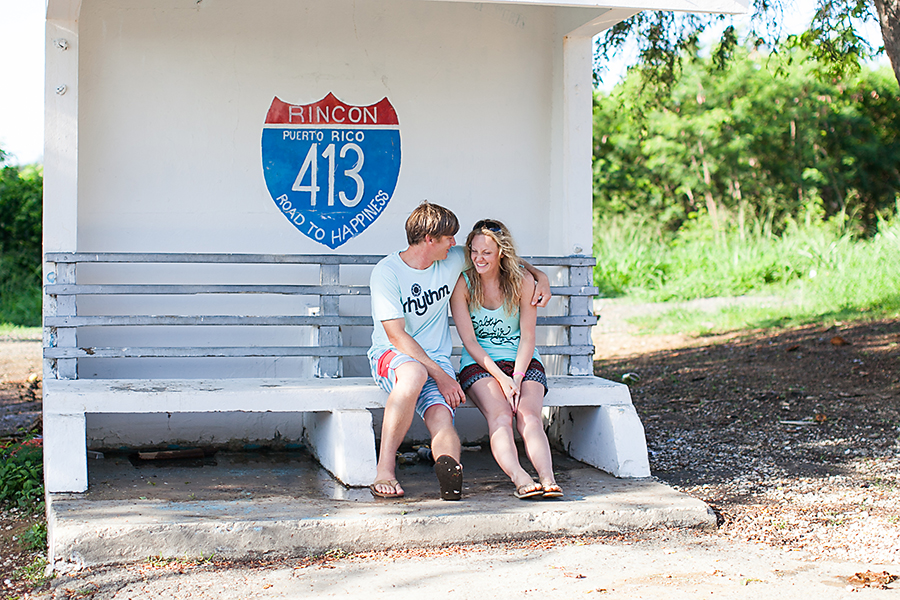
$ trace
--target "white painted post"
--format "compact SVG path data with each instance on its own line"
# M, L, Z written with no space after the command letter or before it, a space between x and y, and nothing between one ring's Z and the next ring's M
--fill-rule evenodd
M52 0L47 3L47 19L45 31L45 128L43 206L43 252L75 252L77 247L78 201L78 102L79 42L78 19L82 2L78 0ZM43 277L44 283L74 283L75 265L45 263ZM44 361L44 378L76 378L75 358L57 361ZM44 331L44 346L76 346L74 330ZM75 315L75 298L51 299L45 297L44 307L48 314Z
M51 493L74 492L85 492L88 486L85 419L84 413L73 412L69 413L57 412L59 405L65 402L65 398L56 398L49 390L45 387L43 426L44 479L46 492Z
M565 225L559 233L562 237L562 254L579 254L590 251L592 244L592 134L593 130L592 39L591 35L570 35L563 38L563 208Z
M48 3L48 19L46 24L45 110L44 183L43 237L45 252L75 252L77 243L78 185L78 93L79 43L77 18L81 2L73 3L56 1Z
M561 119L560 178L561 200L557 205L558 216L551 225L551 253L568 254L590 254L592 245L592 192L593 78L593 36L638 12L634 9L597 9L592 18L588 11L573 10L561 12L557 35L562 37L561 76L554 81L554 85L561 85L561 102L562 114L556 117Z
M548 431L548 437L555 443L559 445L572 457L603 470L617 477L627 478L651 476L643 426L633 406L629 405L560 407L551 407Z
M593 375L593 356L578 355L569 357L568 375ZM570 266L569 271L569 285L583 287L593 286L592 267ZM592 298L588 296L570 296L568 315L590 315L592 311ZM569 344L574 345L592 345L591 326L577 326L571 325L569 329Z
M55 343L50 344L54 347L69 348L77 348L77 329L73 327L57 327L55 337L51 333L51 338L55 338ZM56 276L56 284L72 285L76 284L76 263L57 263ZM57 359L56 370L57 379L77 379L77 358L67 358L65 359ZM58 296L56 300L56 316L77 316L76 296L72 295L66 296Z
M54 317L58 314L57 309L58 305L56 296L50 296L44 292L42 302L42 311L44 319L48 317ZM51 262L45 262L43 265L43 286L56 283L57 271L57 263ZM42 348L57 347L57 329L44 326L42 330ZM53 359L43 358L43 380L58 379L57 364L57 360Z
M372 414L367 410L341 410L328 412L314 412L304 413L304 435L308 448L319 463L345 485L358 487L369 485L375 478L376 464L375 441Z
M334 378L342 376L342 360L338 357L319 357L316 370L316 377ZM341 346L341 339L340 328L336 326L319 326L318 331L318 346ZM320 285L340 285L340 264L322 264L320 268ZM320 300L319 312L320 316L339 316L339 309L340 297L321 295Z

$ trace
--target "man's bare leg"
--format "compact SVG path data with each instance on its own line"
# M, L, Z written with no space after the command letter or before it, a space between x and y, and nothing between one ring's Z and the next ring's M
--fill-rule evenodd
M440 483L441 495L442 500L457 500L461 499L462 483L462 468L459 463L461 447L458 435L453 425L453 420L451 412L445 405L433 405L425 411L424 419L432 438L432 452L435 459L435 472Z
M446 455L450 456L459 462L461 454L461 444L457 433L454 427L452 415L447 407L442 405L433 405L426 410L424 417L425 423L431 436L431 447L434 458Z
M386 402L382 427L379 457L376 469L375 481L391 481L396 479L396 453L411 425L415 411L416 401L429 375L421 363L413 361L401 364L396 370L396 382ZM383 484L379 484L374 487L379 493L403 495L403 490L399 483L395 486Z

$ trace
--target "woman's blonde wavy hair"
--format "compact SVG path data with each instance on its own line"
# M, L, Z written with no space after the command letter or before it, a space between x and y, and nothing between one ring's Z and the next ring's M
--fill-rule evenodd
M497 245L500 251L500 287L504 300L504 305L507 315L514 315L519 308L524 271L516 251L515 244L509 231L502 222L490 219L479 220L473 229L468 235L466 241L467 254L465 271L468 281L468 304L471 309L476 309L484 306L484 294L480 276L475 269L471 259L472 243L474 237L480 234L492 239Z

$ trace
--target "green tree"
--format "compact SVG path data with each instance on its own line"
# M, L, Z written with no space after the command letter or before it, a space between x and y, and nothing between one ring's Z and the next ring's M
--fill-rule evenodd
M36 326L40 324L41 306L42 198L42 172L38 166L19 167L7 165L7 155L0 149L0 321L20 325Z
M833 76L857 71L860 61L878 53L881 48L874 48L859 34L862 23L878 20L884 43L884 50L892 65L895 77L900 83L900 0L817 0L816 11L806 32L800 35L785 36L781 27L787 3L777 0L753 0L751 5L752 27L743 35L757 47L764 46L773 49L787 45L804 49ZM725 15L678 14L660 11L643 11L609 28L598 42L595 54L595 76L602 77L604 61L630 43L637 46L645 78L664 85L674 80L684 53L696 48L700 32L712 24L733 19ZM720 69L727 63L740 43L733 24L725 27L714 53L714 61Z
M682 70L665 93L649 99L640 94L645 82L639 74L633 72L609 95L598 94L595 102L594 205L604 213L638 213L663 222L673 231L696 213L706 213L717 235L730 225L742 229L751 222L768 231L780 231L786 224L809 213L821 216L850 215L862 231L873 233L879 217L894 211L900 187L900 96L896 82L886 71L865 70L841 82L826 82L818 77L817 63L798 58L777 77L767 70L768 57L750 47L737 48L728 72L717 71L713 58L686 57Z

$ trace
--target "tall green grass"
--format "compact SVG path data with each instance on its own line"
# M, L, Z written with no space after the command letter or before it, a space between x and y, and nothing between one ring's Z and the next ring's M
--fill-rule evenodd
M0 323L30 327L39 326L41 322L42 303L41 266L39 261L30 262L20 256L0 255Z
M758 306L728 306L712 316L707 312L694 315L680 307L675 328L707 330L806 323L815 321L900 317L900 217L880 221L875 235L864 239L854 235L841 219L811 219L790 225L782 235L774 235L762 227L729 229L716 233L703 218L686 224L677 232L667 232L653 222L631 217L595 218L594 252L598 262L594 278L602 297L623 297L639 302L685 301L701 298L755 295L781 298L779 302L762 303ZM671 312L649 323L654 327L676 315Z

